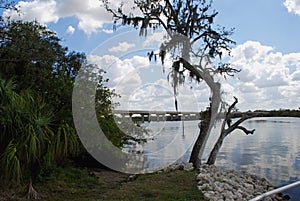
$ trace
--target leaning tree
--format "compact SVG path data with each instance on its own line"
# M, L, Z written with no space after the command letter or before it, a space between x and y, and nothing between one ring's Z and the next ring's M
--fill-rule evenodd
M172 61L171 72L169 77L172 78L172 86L174 87L175 105L177 110L177 102L176 97L178 92L177 88L187 76L199 82L204 81L208 86L210 90L209 106L204 113L204 118L199 125L200 131L192 150L190 161L197 169L201 162L201 157L207 140L211 130L217 119L222 104L221 93L221 85L217 79L218 75L231 76L240 71L231 67L230 64L223 61L223 54L230 54L231 46L236 43L229 38L233 33L233 29L228 30L221 26L213 24L218 12L212 10L212 2L204 0L134 0L135 5L130 12L123 10L124 4L120 4L120 7L114 7L109 0L102 0L103 4L108 12L112 14L114 21L114 28L123 25L128 25L140 29L140 35L146 35L148 29L161 30L167 33L167 40L162 42L157 54L153 52L148 54L149 59L160 57L163 65L168 56Z

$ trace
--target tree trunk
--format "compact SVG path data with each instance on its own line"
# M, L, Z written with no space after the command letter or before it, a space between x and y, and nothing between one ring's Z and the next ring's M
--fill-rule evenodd
M213 78L208 74L203 72L202 76L205 81L208 85L212 92L212 94L210 106L204 113L204 117L200 124L200 131L196 141L193 147L189 162L194 164L193 165L196 170L200 167L202 154L203 154L206 143L210 134L210 132L217 118L220 105L221 101L221 87L220 83L216 82L214 82Z
M211 152L209 157L207 161L207 164L212 165L215 163L217 156L218 153L223 143L223 141L226 135L222 132L215 145L214 146L213 150Z
M35 199L39 199L39 196L37 192L33 187L32 183L32 179L30 178L29 184L28 188L27 199L31 200L32 199L37 200Z
M200 167L201 161L201 157L200 159L199 154L205 145L205 144L207 137L209 134L211 119L211 109L209 106L208 110L204 111L203 114L203 119L200 123L199 129L200 128L199 134L195 143L193 147L189 162L193 164L194 168L197 169Z

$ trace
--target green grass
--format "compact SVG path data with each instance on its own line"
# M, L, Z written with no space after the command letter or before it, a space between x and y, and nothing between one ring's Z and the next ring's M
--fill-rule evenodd
M196 176L196 172L175 171L173 172L161 173L157 173L139 176L135 181L127 183L121 186L117 189L112 189L105 193L104 200L111 201L119 200L126 201L133 201L137 200L144 201L152 201L156 200L169 201L196 201L203 200L203 195L197 188Z
M203 201L203 194L197 188L196 175L198 174L194 171L188 172L179 170L171 172L166 172L143 175L139 175L136 180L129 182L123 182L121 183L113 181L115 177L124 178L128 176L105 170L103 176L98 178L88 173L91 172L87 169L69 167L63 168L56 168L47 176L42 177L40 182L34 182L34 187L41 197L41 200L46 201L98 201L102 200L107 201L176 201ZM27 185L24 185L21 191L19 191L17 195L14 191L0 193L0 200L14 200L25 201Z
M100 197L100 192L102 191L102 187L96 178L89 175L89 171L86 169L82 169L70 167L65 168L57 168L53 171L49 177L43 178L45 180L42 182L36 183L35 186L38 192L41 192L42 196L47 200L52 200L63 201L68 200L81 201L86 200L86 201L90 200L94 200Z

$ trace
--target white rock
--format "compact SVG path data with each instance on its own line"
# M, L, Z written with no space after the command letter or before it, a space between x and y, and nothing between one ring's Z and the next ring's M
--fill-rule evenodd
M228 200L237 200L239 201L248 200L255 195L258 194L258 191L261 190L260 194L269 190L270 183L265 179L254 176L246 172L238 172L231 170L227 170L215 167L215 166L202 165L199 170L201 171L197 177L198 181L198 189L204 193L206 198L213 201Z

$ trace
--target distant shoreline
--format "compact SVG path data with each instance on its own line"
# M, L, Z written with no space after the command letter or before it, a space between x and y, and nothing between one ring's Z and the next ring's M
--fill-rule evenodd
M241 117L244 115L255 115L255 117L300 117L300 110L293 110L285 109L283 110L273 110L269 111L265 110L259 110L243 112L236 112L232 113L232 118L236 118Z

